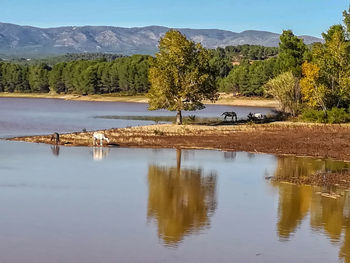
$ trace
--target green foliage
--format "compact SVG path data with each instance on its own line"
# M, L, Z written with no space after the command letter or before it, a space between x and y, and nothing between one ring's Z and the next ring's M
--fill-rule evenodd
M227 58L232 62L232 61L253 60L264 60L277 55L279 51L280 50L276 47L266 47L258 45L249 45L245 44L245 45L232 46L228 46L224 48L218 48L215 50L217 54L218 53L224 54L223 56Z
M109 62L125 56L117 54L99 53L69 53L64 55L58 56L52 56L44 58L31 59L23 58L9 58L8 61L12 63L14 63L22 65L31 65L46 64L51 66L51 67L58 63L67 62L71 62L79 60L96 60L102 62L104 61Z
M312 61L319 69L318 75L314 85L317 87L323 87L325 94L326 94L323 109L329 109L333 107L342 107L347 108L350 102L350 41L346 38L346 33L343 27L339 25L334 25L327 32L323 34L325 40L324 44L315 45L312 50Z
M299 83L298 79L294 77L293 73L291 72L286 72L281 74L275 78L268 81L266 85L265 84L265 89L266 93L274 97L279 103L282 111L286 112L291 113L292 116L296 116L299 110L300 106L300 96L301 98Z
M213 70L213 74L216 78L218 89L223 92L230 92L239 93L245 96L259 96L263 94L262 86L263 86L271 75L268 68L264 66L271 63L262 63L262 61L269 60L278 54L278 48L274 47L267 47L255 45L239 45L237 46L228 46L224 48L218 48L214 50L211 50L211 54L210 65ZM233 62L240 65L233 66ZM254 65L251 69L250 65Z
M55 64L52 68L44 64L23 65L11 63L0 63L0 91L4 92L26 92L45 93L50 91L58 93L93 94L101 94L118 92L122 92L132 94L148 92L149 86L148 76L149 62L149 56L135 55L130 57L123 57L112 61L98 60L78 60L70 62L64 62Z
M344 108L339 108L333 107L327 114L328 118L328 122L331 123L345 123L349 121L350 121L350 114L346 112Z
M49 80L48 75L51 68L49 67L45 64L40 64L38 65L30 66L29 68L28 79L31 92L38 93L44 93L49 92Z
M28 67L21 66L16 64L8 63L0 63L0 77L1 75L0 84L0 90L3 92L31 92L28 80Z
M304 58L308 50L302 39L295 36L291 30L285 30L280 37L279 52L277 60L278 68L280 73L291 71L297 77L301 77L301 66L304 62Z
M307 121L319 123L326 123L326 115L324 111L308 108L306 108L302 113L301 118L302 120Z
M169 30L159 42L159 51L156 55L156 58L151 60L151 67L149 71L149 78L151 85L148 95L149 99L149 110L162 109L167 109L171 111L178 111L178 116L177 123L182 124L181 110L195 110L205 108L201 100L208 99L213 101L217 98L215 82L209 62L210 57L209 52L200 45L186 39L186 37L178 31L174 30Z
M325 111L307 108L302 112L301 118L302 120L307 121L319 123L329 123L333 124L340 123L345 123L350 121L350 113L349 113L343 108L338 108L334 107L330 110Z
M227 92L231 92L238 93L245 96L263 96L263 87L269 79L273 78L275 75L276 58L272 58L262 61L257 61L250 63L248 61L244 61L239 65L234 67L231 71L226 78L221 79L218 83L220 91Z

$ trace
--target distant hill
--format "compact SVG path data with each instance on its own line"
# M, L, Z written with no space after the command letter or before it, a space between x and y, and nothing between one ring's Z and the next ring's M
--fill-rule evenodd
M164 35L169 29L168 27L155 26L128 28L105 26L60 27L56 28L41 28L4 23L0 23L0 53L9 56L41 57L51 55L58 55L68 53L100 52L109 53L116 53L125 55L136 54L154 54L157 50L157 45L160 37ZM279 38L279 34L262 31L254 31L250 30L239 33L224 30L212 29L178 29L188 37L194 41L202 43L206 48L213 48L245 44L269 46L269 47L278 46ZM306 44L323 41L321 39L310 36L301 36L305 41Z

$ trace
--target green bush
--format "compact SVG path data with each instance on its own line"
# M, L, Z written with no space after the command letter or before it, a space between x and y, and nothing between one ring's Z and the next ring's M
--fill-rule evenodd
M343 108L337 108L335 107L330 110L328 110L325 112L320 110L310 109L304 109L303 114L302 112L301 118L302 120L307 121L319 123L333 123L331 124L339 123L345 123L350 121L350 114Z
M344 108L337 108L333 107L330 111L327 111L328 123L345 123L350 121L350 114L348 114Z
M327 122L327 118L326 114L322 111L317 110L313 109L305 109L302 114L301 116L302 120L307 121L319 123L325 123Z

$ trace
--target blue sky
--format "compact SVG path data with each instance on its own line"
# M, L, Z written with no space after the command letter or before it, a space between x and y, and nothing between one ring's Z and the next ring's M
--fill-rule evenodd
M342 10L349 8L350 0L215 0L147 0L143 1L137 0L35 0L1 0L0 7L1 14L0 22L5 22L23 25L29 25L43 27L52 27L68 25L108 25L126 27L154 25L159 25L171 27L208 28L224 29L239 32L246 30L265 30L279 33L284 29L291 29L298 35L305 34L319 36L331 25L342 22Z

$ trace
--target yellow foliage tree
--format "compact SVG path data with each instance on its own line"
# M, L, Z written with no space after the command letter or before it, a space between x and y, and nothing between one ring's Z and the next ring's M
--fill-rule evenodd
M301 90L302 96L302 100L312 107L321 107L324 111L327 110L325 100L327 93L327 88L323 85L318 83L320 68L318 65L305 61L302 66L302 71L303 77L300 81Z

